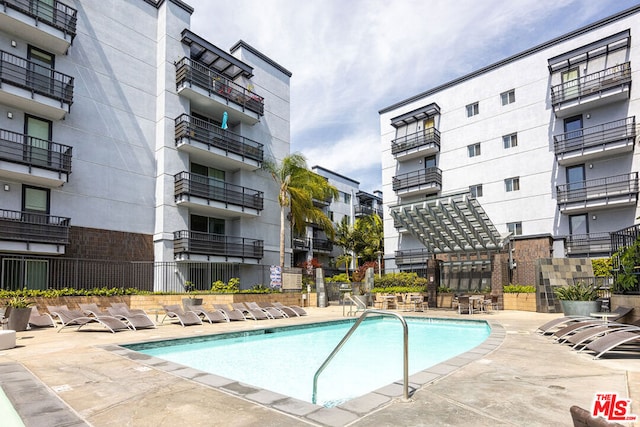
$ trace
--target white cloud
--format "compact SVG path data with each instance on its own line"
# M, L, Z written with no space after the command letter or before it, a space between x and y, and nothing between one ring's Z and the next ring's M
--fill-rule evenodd
M633 5L631 0L605 0L596 2L585 0L557 0L550 2L535 0L434 0L397 0L392 2L379 0L237 0L222 8L222 2L206 0L185 0L196 9L192 17L192 30L224 50L241 38L292 72L291 89L291 115L292 151L300 151L307 157L310 165L320 165L360 181L362 190L370 191L380 188L380 167L378 111L382 108L584 25Z

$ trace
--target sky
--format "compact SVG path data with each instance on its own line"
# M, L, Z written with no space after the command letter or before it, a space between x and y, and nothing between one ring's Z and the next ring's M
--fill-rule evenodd
M195 9L191 19L191 30L226 52L241 39L291 72L291 152L300 152L305 156L309 167L318 165L360 182L360 189L369 192L381 189L380 121L378 112L384 108L493 63L635 5L639 1L617 0L281 0L234 0L230 2L215 0L184 0Z

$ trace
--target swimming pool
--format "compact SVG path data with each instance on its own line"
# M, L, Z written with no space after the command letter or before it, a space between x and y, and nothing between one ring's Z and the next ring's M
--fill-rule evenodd
M194 338L128 345L124 347L152 356L296 398L311 403L314 373L354 323L353 319L326 323L272 328ZM375 317L364 321L318 379L317 403L327 407L332 407L402 379L402 327L398 319ZM406 317L409 328L409 373L414 374L469 350L481 344L491 333L487 322L459 321Z

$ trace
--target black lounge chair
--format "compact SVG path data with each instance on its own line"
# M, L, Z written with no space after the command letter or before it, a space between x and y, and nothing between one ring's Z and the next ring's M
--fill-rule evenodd
M184 311L180 305L163 305L163 309L165 310L165 315L163 318L161 323L164 323L165 319L168 318L174 320L178 320L183 327L191 325L201 325L203 324L202 320L195 312L191 311Z

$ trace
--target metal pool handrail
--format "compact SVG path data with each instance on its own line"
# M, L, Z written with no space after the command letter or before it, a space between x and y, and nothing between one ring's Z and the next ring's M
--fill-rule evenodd
M316 405L317 395L317 385L318 377L359 326L366 317L370 314L376 314L393 316L399 319L403 327L403 361L404 365L403 370L403 396L404 400L409 400L408 391L408 328L404 317L396 313L383 310L369 309L363 312L363 313L342 339L332 352L318 369L314 376L313 382L312 403Z

